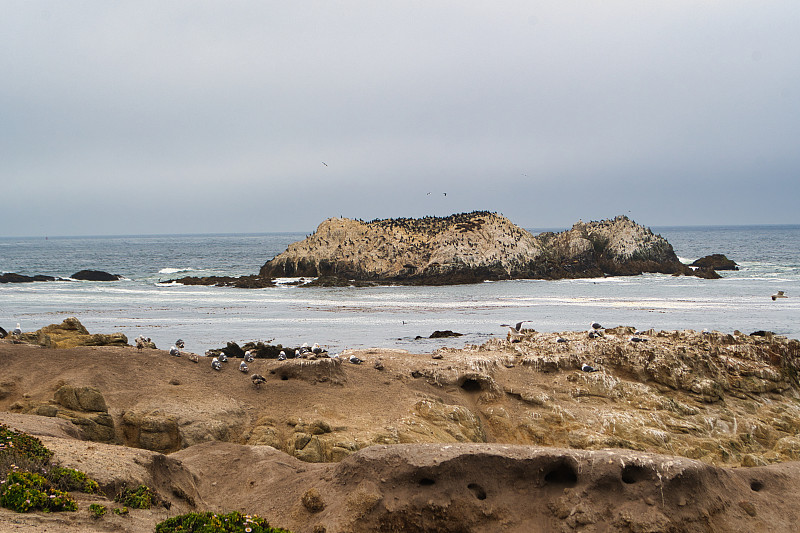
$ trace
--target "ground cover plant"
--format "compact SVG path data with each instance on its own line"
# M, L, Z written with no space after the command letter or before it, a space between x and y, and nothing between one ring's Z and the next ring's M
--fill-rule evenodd
M155 533L282 533L292 533L287 530L270 527L266 519L253 515L246 515L239 512L232 512L228 514L220 514L209 512L189 513L170 518L156 525Z
M39 439L26 433L14 430L4 424L0 424L0 506L19 512L27 512L37 510L48 512L55 511L77 511L77 504L67 491L81 491L87 493L98 493L99 484L80 471L52 464L53 452L44 446Z

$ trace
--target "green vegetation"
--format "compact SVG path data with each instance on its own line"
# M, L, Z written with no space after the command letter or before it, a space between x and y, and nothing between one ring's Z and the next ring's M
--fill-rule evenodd
M38 474L27 472L10 472L4 481L0 481L0 506L19 512L27 512L32 510L53 511L77 511L77 504L67 492L61 491L52 487L48 480Z
M89 509L89 513L95 518L99 518L106 514L107 510L105 506L98 504L90 504Z
M156 525L155 533L287 533L291 533L287 530L270 527L266 520L256 515L247 515L237 512L232 512L228 514L219 514L208 512L202 513L190 513L170 518Z
M144 485L140 485L135 489L125 489L115 497L115 502L124 504L126 507L130 507L136 509L149 509L156 501L155 493L148 487Z
M4 424L0 424L0 455L5 456L9 454L12 455L23 456L33 460L37 460L46 463L52 458L53 452L46 448L39 439L23 432L15 431Z
M99 492L99 486L97 482L89 477L83 472L73 469L54 466L49 472L44 475L55 485L62 490L69 491L80 491L89 494L95 494Z
M0 423L0 481L0 506L19 512L26 512L34 510L51 511L76 511L78 506L67 491L80 491L88 493L97 493L100 489L98 483L80 471L51 464L53 452L44 446L39 439L28 434L10 428Z
M129 513L129 509L127 507L124 507L120 508L115 508L113 509L113 513L121 516L130 514Z

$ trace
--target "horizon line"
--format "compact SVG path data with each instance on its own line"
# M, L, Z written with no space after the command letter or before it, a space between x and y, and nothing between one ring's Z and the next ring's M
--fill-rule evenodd
M248 236L286 234L311 234L317 230L278 231L256 232L220 232L198 233L153 233L131 234L55 235L16 235L0 236L0 239L41 239L96 238L124 238L169 237L234 236ZM665 229L685 229L714 228L718 229L727 228L753 228L800 227L800 223L789 224L785 223L777 223L773 224L698 224L676 225L660 225L644 226L652 230ZM531 232L536 231L541 232L559 230L568 230L572 226L556 226L554 227L539 227L521 228Z

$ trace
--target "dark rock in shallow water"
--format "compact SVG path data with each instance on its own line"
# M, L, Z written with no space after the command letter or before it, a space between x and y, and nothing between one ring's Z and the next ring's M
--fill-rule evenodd
M464 335L450 330L446 330L440 331L441 330L436 330L428 337L432 339L438 338L458 337Z
M40 275L28 276L15 273L5 273L0 276L0 283L25 283L30 282L51 281L55 281L57 278L50 276Z
M236 277L224 276L191 277L186 277L178 279L169 280L163 283L179 283L185 285L199 285L225 287L246 288L258 288L271 287L275 286L274 282L269 278L253 275Z
M116 281L123 278L121 275L111 274L107 272L94 270L82 270L70 276L72 279L91 281Z
M728 258L723 254L711 254L696 260L690 266L716 270L738 270L738 266L736 262Z

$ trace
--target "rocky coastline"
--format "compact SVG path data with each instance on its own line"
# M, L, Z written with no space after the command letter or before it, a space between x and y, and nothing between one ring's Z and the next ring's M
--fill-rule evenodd
M792 530L797 520L791 495L800 489L800 342L765 332L638 331L626 326L546 334L529 329L512 338L496 337L481 345L417 355L401 350L372 349L277 360L268 345L228 347L229 357L240 357L244 348L262 350L249 369L265 378L258 386L231 361L215 372L203 356L199 362L152 348L58 344L67 337L89 335L72 319L50 330L49 348L35 344L45 333L0 343L4 372L0 385L0 421L41 437L62 464L88 471L108 493L125 484L148 483L169 506L114 525L136 533L153 530L154 521L189 510L239 510L268 517L271 523L297 531L355 532L380 530L529 531L545 523L550 531L597 531L600 526L623 531ZM60 531L107 531L114 527L89 517L58 522ZM58 517L29 516L32 532ZM357 356L363 363L350 364L348 355ZM533 497L541 506L523 505Z

